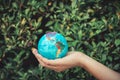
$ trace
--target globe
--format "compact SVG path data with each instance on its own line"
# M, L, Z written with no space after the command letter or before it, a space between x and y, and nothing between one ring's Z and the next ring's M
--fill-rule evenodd
M39 39L38 44L38 53L42 55L44 57L48 59L54 59L61 58L65 56L66 56L66 55L68 51L68 46L67 42L65 38L62 34L55 32L50 32L45 34Z

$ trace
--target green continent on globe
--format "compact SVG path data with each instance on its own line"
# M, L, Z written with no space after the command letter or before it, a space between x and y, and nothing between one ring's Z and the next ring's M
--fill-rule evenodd
M66 46L64 45L60 42L56 42L56 46L58 50L57 49L56 56L57 58L58 56L64 48Z

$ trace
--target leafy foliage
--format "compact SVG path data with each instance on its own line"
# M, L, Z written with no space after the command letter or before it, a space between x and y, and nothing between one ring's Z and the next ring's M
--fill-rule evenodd
M37 42L41 35L49 31L55 31L60 33L64 35L66 38L68 42L69 46L69 50L74 50L81 51L85 53L91 57L107 66L114 70L120 72L120 31L120 26L119 28L120 22L120 1L118 0L113 1L111 0L107 1L103 0L87 0L89 1L83 0L55 0L57 1L49 0L15 0L17 1L11 0L0 0L0 35L0 46L1 44L0 51L0 80L79 80L77 79L84 80L95 80L95 78L87 72L84 70L80 68L75 68L64 71L66 72L57 73L53 71L44 68L40 66L35 58L32 54L30 49L32 48L30 47L37 47Z

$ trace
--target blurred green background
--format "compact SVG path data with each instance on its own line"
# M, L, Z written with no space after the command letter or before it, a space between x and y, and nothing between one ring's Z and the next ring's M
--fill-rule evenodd
M120 72L120 1L118 0L64 0L0 0L0 80L96 80L93 76L83 69L78 67L67 70L63 72L58 73L40 66L31 51L32 46L33 47L37 48L37 44L40 37L47 32L51 31L55 31L60 33L65 36L69 45L69 50L75 50L83 52L87 55L100 62L110 68L116 71Z

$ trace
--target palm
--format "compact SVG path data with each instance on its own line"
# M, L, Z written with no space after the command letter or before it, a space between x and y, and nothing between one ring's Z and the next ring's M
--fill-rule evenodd
M41 65L50 69L54 70L58 72L60 71L64 71L66 69L73 68L71 67L78 66L79 63L76 61L79 61L75 59L79 59L75 57L79 57L77 56L81 53L75 52L68 52L68 55L63 58L61 58L53 60L49 60L43 57L37 53L37 49L35 49L34 48L33 53Z

